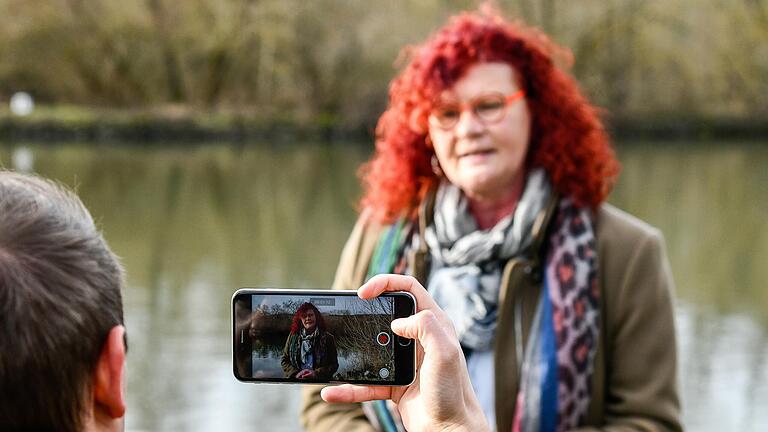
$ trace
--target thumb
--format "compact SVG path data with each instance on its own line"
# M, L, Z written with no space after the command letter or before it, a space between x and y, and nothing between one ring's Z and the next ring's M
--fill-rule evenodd
M417 340L426 352L448 346L454 343L442 327L436 315L431 310L422 310L416 314L406 318L402 318L392 321L391 326L393 332L401 336Z

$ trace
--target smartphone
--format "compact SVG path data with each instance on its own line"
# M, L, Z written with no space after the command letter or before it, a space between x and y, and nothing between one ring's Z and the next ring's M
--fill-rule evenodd
M275 289L258 289L244 288L236 291L232 298L233 360L233 373L238 380L246 382L297 383L347 383L371 385L403 386L413 383L416 371L415 341L393 334L390 326L392 320L416 314L416 299L408 292L387 292L372 300L361 300L355 291Z

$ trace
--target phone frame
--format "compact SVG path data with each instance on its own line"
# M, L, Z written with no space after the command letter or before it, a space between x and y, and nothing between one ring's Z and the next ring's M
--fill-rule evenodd
M233 375L239 381L249 383L277 383L300 384L339 384L346 383L371 386L407 386L413 383L417 375L416 340L407 339L411 342L406 346L401 345L400 340L406 339L394 334L393 353L395 365L395 375L394 380L388 382L360 380L300 380L292 378L256 378L239 376L236 353L237 333L235 318L236 301L244 296L261 295L286 295L328 297L348 296L358 297L356 290L298 289L276 288L240 288L232 295L230 312L231 316L232 366ZM393 297L393 319L402 318L412 315L416 313L416 299L411 293L402 291L383 292L379 297Z

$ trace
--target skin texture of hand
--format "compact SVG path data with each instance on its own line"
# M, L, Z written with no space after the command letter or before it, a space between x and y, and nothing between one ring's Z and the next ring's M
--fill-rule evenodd
M408 431L464 430L471 431L486 431L490 430L471 386L464 357L451 321L416 279L409 276L393 275L379 275L372 278L358 290L358 296L363 299L372 299L387 291L407 291L415 296L417 303L417 313L411 317L398 319L392 322L392 329L395 334L417 340L418 373L414 383L406 387L370 387L346 384L341 386L324 388L320 394L326 402L358 402L390 399L396 403Z

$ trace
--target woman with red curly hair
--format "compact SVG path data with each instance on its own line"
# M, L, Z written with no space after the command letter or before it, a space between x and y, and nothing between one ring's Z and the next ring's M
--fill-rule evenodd
M327 331L325 322L322 315L314 304L306 302L299 307L293 316L291 330L284 347L281 363L286 378L294 378L302 380L308 380L327 381L331 379L339 367L335 339L333 335Z
M375 273L397 273L415 276L453 321L475 394L491 428L503 431L559 431L587 427L608 430L680 430L671 290L673 284L659 231L604 202L620 169L596 110L582 95L573 79L557 65L566 53L540 32L492 14L459 14L421 46L412 51L410 63L391 85L389 107L379 120L375 155L362 169L364 188L362 214L345 248L334 284L335 289L355 289ZM397 421L397 410L379 400L367 405L330 406L321 401L316 389L307 391L302 419L308 430L357 430L390 429Z

